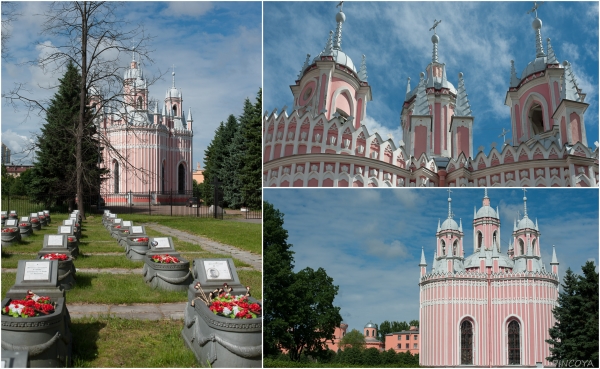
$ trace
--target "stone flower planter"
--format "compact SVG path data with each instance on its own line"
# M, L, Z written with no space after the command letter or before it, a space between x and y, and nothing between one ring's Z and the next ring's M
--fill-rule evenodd
M47 220L45 216L41 215L39 215L38 218L40 222L41 226L47 226L48 224L47 225Z
M56 304L54 313L37 317L23 318L17 318L6 315L1 316L2 329L1 344L3 350L18 351L27 351L29 358L29 367L63 367L71 365L72 338L68 326L70 321L64 298L51 298ZM11 298L5 298L2 302L2 308L10 304Z
M76 282L75 278L76 274L76 269L74 265L73 258L68 256L68 259L63 261L58 260L58 284L65 290L70 290L75 286Z
M112 237L118 240L119 238L119 232L125 229L120 225L114 225L109 228L109 231Z
M48 210L44 210L43 212L46 217L47 221L47 223L50 223L51 222L51 218L50 213Z
M39 218L35 217L36 218L31 218L30 221L32 226L32 230L37 231L41 230L42 225Z
M17 215L16 211L10 211L8 215L8 219L18 219L18 213Z
M134 241L140 238L148 239L148 237L129 236L127 240L126 255L127 258L134 261L143 261L146 254L149 250L148 241Z
M262 367L262 318L250 319L233 319L215 315L201 300L196 300L193 308L189 302L186 307L182 335L186 344L194 353L198 362L202 365L218 368L225 367L233 368L238 367L245 368Z
M2 229L1 234L1 244L2 246L6 246L18 243L21 241L21 235L20 231L18 227L8 227L10 228L6 228Z
M68 235L70 236L67 236L67 247L73 257L76 258L79 256L79 240L76 236L72 235Z
M1 217L1 223L2 227L4 225L6 220L8 219L8 215L2 214Z
M177 263L159 263L152 261L151 256L146 255L144 259L143 276L146 283L154 289L158 288L169 291L186 291L193 279L191 274L189 261L179 256L176 257L181 262Z
M19 222L19 226L18 226L21 236L21 238L25 238L33 234L33 231L31 223L27 222Z

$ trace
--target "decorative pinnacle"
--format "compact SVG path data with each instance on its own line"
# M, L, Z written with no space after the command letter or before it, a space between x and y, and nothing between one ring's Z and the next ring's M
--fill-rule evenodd
M341 45L342 41L342 30L343 22L344 24L346 18L345 15L341 9L340 10L336 15L336 19L337 25L334 40L333 49L342 51ZM337 6L343 7L343 1Z
M431 39L433 45L432 62L437 63L438 63L438 55L437 46L439 42L439 36L437 36L436 32L436 28L441 22L441 20L437 21L438 20L434 20L434 24L433 25L429 30L433 30L434 34Z
M527 200L526 195L526 191L527 191L524 187L523 189L524 195L523 199L524 203L524 218L528 217L527 216L527 207L526 202Z
M542 22L537 15L537 10L543 2L538 3L534 1L534 7L526 13L529 14L534 13L535 17L534 21L532 22L532 26L536 31L536 57L541 57L545 56L542 44L542 38L541 34Z
M407 85L406 94L410 93L411 90L410 85L410 80L411 80L409 76L407 79Z
M339 1L341 2L337 4L336 6L337 7L335 8L340 7L340 12L343 11L343 5L344 1Z
M487 187L485 187L484 190L484 198L488 198Z
M175 78L174 63L172 67L173 68L172 77L172 87L175 88Z
M449 195L448 200L448 218L451 219L452 217L451 205L451 201L452 201L450 196L452 191L451 190L449 187L448 191Z
M308 66L310 55L311 54L307 54L306 59L302 67L298 76L298 78L299 80L302 76L302 74L304 71Z

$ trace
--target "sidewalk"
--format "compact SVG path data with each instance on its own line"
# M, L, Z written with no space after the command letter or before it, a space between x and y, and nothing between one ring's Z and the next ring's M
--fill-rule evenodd
M217 242L201 236L195 235L182 231L165 226L154 223L144 223L145 226L167 235L179 238L180 240L201 246L203 250L218 253L230 254L232 257L251 265L255 270L262 271L262 255L254 254L244 250L239 249L235 247Z
M162 320L162 319L181 320L184 318L184 312L187 302L155 304L110 305L104 304L93 304L67 303L67 308L72 319L95 316L109 316L127 319Z

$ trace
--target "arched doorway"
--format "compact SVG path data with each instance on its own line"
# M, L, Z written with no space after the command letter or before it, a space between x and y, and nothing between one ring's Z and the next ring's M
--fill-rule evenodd
M461 333L461 365L473 365L473 328L472 323L468 320L466 320L461 323L460 335Z
M114 193L117 194L119 193L119 184L120 180L119 169L119 164L116 160L114 163L113 175L114 183Z
M178 193L180 194L184 194L185 192L185 183L186 177L185 168L183 163L181 163L178 168Z
M520 365L520 326L518 321L512 320L508 326L508 365Z

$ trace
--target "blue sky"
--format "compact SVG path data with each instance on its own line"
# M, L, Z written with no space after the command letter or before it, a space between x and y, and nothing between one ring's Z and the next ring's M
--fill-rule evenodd
M204 159L204 151L210 142L219 123L226 120L230 113L238 116L242 113L245 97L253 102L262 83L262 4L257 2L125 2L118 15L134 24L141 23L154 38L148 47L154 51L151 56L154 62L151 66L143 59L145 75L156 75L167 72L164 77L149 88L149 95L163 102L166 90L172 85L171 66L175 65L176 85L183 93L183 107L186 114L191 106L194 121L193 158L193 168ZM2 60L2 93L12 88L14 82L27 82L31 91L31 96L36 99L49 99L55 93L37 86L55 85L61 75L44 74L39 68L18 64L38 57L39 51L35 46L42 42L58 42L53 39L38 33L44 17L38 15L49 3L16 2L17 11L22 14L11 26L12 35L7 45L11 55L8 61ZM27 163L32 160L17 154L25 147L33 132L38 132L44 120L36 115L26 118L23 109L16 112L2 100L2 140L13 152L13 163ZM132 55L123 55L123 66L128 65Z
M432 59L431 27L435 18L443 21L436 29L440 40L438 49L439 61L446 64L448 80L458 86L458 73L463 71L465 84L475 119L473 148L484 146L484 152L488 153L492 142L502 143L502 129L510 129L510 110L504 103L510 76L510 59L514 60L518 76L535 56L535 35L531 25L534 17L526 12L533 7L533 2L361 2L346 1L343 8L347 19L343 26L342 49L353 61L355 65L360 65L362 54L366 55L368 76L368 81L372 89L373 100L367 106L368 119L364 121L370 133L377 131L383 137L392 132L396 144L402 137L399 118L405 95L407 78L411 77L411 88L415 88L421 73ZM330 30L335 30L336 2L264 2L264 109L270 111L287 105L289 114L294 100L288 85L294 84L308 52L313 59L324 47ZM549 37L558 61L570 61L580 87L587 94L586 101L590 105L585 115L588 143L592 148L598 137L598 2L554 2L550 1L541 5L537 14L543 23L542 34L544 48Z
M308 266L314 269L323 267L340 288L334 304L341 307L342 318L349 324L349 329L361 330L371 319L376 325L386 320L408 321L418 318L420 255L423 246L429 271L432 265L438 219L446 220L448 212L448 191L441 189L264 189L264 198L284 213L284 227L289 233L288 243L293 244L296 272ZM530 189L526 192L528 215L533 220L537 219L541 233L540 242L543 260L548 271L554 244L559 262L559 274L561 279L569 266L576 273L581 274L581 267L589 258L598 263L599 249L598 189ZM492 207L499 208L501 224L501 252L506 253L513 229L513 223L518 211L523 216L523 189L488 189ZM482 206L483 189L455 189L451 194L454 219L462 218L465 256L473 254L473 238L472 225L474 209Z

